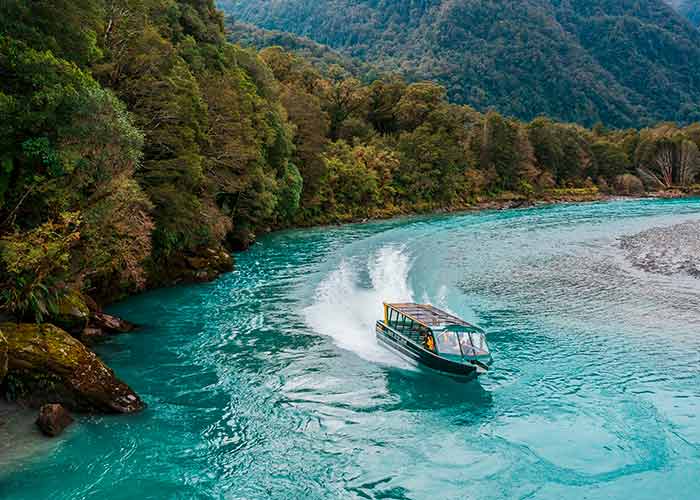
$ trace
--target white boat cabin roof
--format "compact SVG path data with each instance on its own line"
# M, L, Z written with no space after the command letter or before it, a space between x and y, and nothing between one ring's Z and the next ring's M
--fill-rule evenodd
M412 320L430 329L438 329L454 325L474 328L474 326L463 320L451 314L441 310L429 304L405 303L384 303L384 307L392 309Z

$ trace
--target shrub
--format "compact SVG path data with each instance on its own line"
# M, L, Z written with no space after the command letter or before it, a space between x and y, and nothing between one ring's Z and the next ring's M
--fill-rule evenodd
M616 193L628 195L639 195L644 193L644 186L641 180L637 177L631 174L623 174L615 178L613 186Z
M21 319L29 319L41 322L46 315L56 312L58 300L62 294L63 287L61 281L65 276L70 264L71 250L80 238L79 228L81 223L79 212L63 212L58 221L50 221L32 230L25 232L15 232L0 239L0 259L3 265L2 280L3 291L0 295L2 308Z

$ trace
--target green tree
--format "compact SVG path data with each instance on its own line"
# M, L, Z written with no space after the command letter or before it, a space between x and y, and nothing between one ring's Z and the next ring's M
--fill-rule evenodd
M631 166L630 160L624 150L620 145L604 140L598 140L591 145L591 150L593 157L593 173L594 178L602 177L608 181L628 171Z
M485 168L493 168L497 176L497 188L505 190L513 190L517 189L519 182L518 176L521 164L521 158L519 148L519 137L517 124L510 122L495 112L491 112L486 115L484 123L481 160L482 164Z
M432 82L421 82L409 85L396 106L396 115L401 128L409 131L413 130L428 120L428 118L441 104L445 102L446 92L445 88Z
M98 45L98 35L102 30L102 18L103 0L3 0L0 4L0 34L22 41L39 52L49 50L57 57L74 62L84 68L97 60L103 55Z

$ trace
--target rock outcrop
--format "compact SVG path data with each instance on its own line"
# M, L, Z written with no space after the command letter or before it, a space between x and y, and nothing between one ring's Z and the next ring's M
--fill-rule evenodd
M48 403L60 403L71 411L89 413L132 413L143 409L145 405L130 387L115 377L114 373L97 356L64 330L49 324L42 325L5 323L0 326L7 340L8 364L7 374L1 386L7 398L32 407L39 407Z
M190 254L184 255L175 255L170 258L168 263L158 270L158 274L150 276L151 286L171 285L192 282L207 282L216 279L220 274L231 271L233 267L233 257L222 248L201 248Z
M120 318L103 312L99 310L91 311L88 326L82 330L79 335L74 335L82 342L88 345L93 345L105 339L111 335L131 332L137 329L138 326Z
M40 407L39 415L36 421L36 424L43 434L49 437L55 437L59 435L74 421L66 409L60 404L47 404Z
M110 315L100 311L94 311L90 319L90 327L99 329L107 333L112 333L114 334L131 332L137 329L136 325L129 322L118 317Z
M47 320L66 331L76 336L80 335L87 326L90 319L90 310L87 305L83 296L76 292L72 291L61 298L58 302L57 307L58 311Z

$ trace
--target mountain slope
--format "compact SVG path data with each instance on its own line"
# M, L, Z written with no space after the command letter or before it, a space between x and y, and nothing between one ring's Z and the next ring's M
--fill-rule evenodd
M379 76L381 72L376 68L358 58L354 58L346 56L325 45L320 44L310 39L287 32L266 30L252 25L229 19L226 24L226 30L227 38L232 42L245 47L251 47L257 49L263 49L267 47L277 46L294 53L313 64L324 73L328 73L333 68L340 68L342 73L370 81Z
M543 113L562 120L591 124L598 121L615 126L637 126L660 120L694 121L700 118L700 73L695 70L700 62L700 33L661 0L313 0L220 0L221 7L238 19L264 28L287 31L304 36L385 68L398 69L414 79L436 79L446 85L453 100L468 103L481 110L491 108L526 119Z

